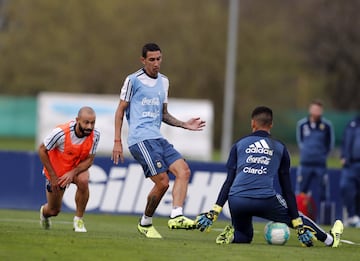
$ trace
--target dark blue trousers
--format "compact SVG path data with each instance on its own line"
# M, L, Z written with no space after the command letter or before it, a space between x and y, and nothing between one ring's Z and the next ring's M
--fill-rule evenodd
M228 201L233 225L235 230L233 243L250 243L253 238L253 225L252 220L254 216L270 220L271 221L285 223L292 229L291 217L289 215L285 200L279 194L269 198L253 198L233 196L229 196ZM308 217L299 212L299 214L303 221L305 227L311 230L318 240L324 242L327 236L325 231L321 228Z
M360 215L360 209L358 200L360 195L360 163L355 164L351 164L348 168L344 168L341 173L340 186L343 203L347 210L349 218L356 215Z

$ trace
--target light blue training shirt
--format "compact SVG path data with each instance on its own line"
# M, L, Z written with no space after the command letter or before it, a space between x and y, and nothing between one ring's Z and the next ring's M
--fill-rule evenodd
M158 73L157 78L153 78L146 74L145 69L141 69L136 72L126 77L120 93L120 99L130 103L125 112L129 127L128 140L128 146L131 146L145 140L162 138L163 136L160 132L160 128L162 120L162 116L163 104L168 102L168 98L169 80L165 75Z

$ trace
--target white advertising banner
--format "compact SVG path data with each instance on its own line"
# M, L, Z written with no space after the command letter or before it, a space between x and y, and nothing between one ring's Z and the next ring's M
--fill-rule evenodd
M124 167L113 166L107 174L103 167L98 165L93 165L90 169L90 181L89 188L91 192L87 207L87 211L96 211L111 213L119 213L138 214L143 213L146 203L148 194L154 185L149 178L145 180L141 166L137 162ZM218 193L226 178L226 172L215 171L209 170L194 170L192 174L192 179L189 184L186 202L184 206L184 213L190 216L196 216L201 213L210 209L216 201ZM168 189L156 210L156 214L162 216L169 216L172 206L172 189L174 182L171 178ZM63 202L66 207L72 210L76 209L74 198L76 191L76 186L72 183L64 194ZM225 217L230 218L227 202L222 213Z
M44 92L38 95L36 147L40 144L45 137L55 126L75 119L79 109L83 106L91 106L95 111L97 116L96 123L96 128L100 131L101 135L98 151L99 154L111 154L113 148L114 130L114 116L119 100L119 95L81 94ZM214 111L212 103L207 100L199 100L179 99L169 98L168 111L178 119L185 121L193 117L200 117L206 121L206 126L203 131L191 131L162 124L161 131L164 136L182 155L188 159L210 161L212 156L213 147L212 143ZM124 152L126 156L130 156L127 146L127 134L128 126L125 118L124 120L123 135Z

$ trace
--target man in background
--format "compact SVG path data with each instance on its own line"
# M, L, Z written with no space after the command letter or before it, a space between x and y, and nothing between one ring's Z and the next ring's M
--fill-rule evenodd
M344 131L343 136L341 151L341 161L343 166L340 185L341 192L343 203L347 211L347 215L348 217L345 224L349 226L360 228L360 217L359 219L360 211L359 206L360 204L358 200L360 193L360 115L358 115L348 123Z
M309 115L297 122L296 135L297 142L300 153L300 160L297 173L297 187L296 192L297 194L304 193L306 194L310 192L310 188L313 181L316 181L316 185L319 190L319 200L317 203L317 209L319 209L320 203L329 199L329 188L327 172L327 158L334 145L335 140L333 127L331 122L323 117L323 103L319 100L313 100L309 106Z

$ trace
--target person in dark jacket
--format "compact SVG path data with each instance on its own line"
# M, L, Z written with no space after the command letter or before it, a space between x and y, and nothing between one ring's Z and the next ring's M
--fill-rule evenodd
M333 149L335 139L334 130L331 122L323 117L323 103L318 100L313 100L309 106L309 115L297 122L296 133L297 144L300 151L300 161L297 170L297 183L296 194L304 193L307 194L310 192L310 188L313 181L316 181L317 187L319 190L319 200L317 204L318 209L321 202L329 199L329 188L327 172L327 159L331 150Z
M346 225L360 228L360 214L359 203L358 199L360 194L360 115L358 115L348 123L344 131L343 136L341 151L341 161L343 166L340 185L341 192L343 203L347 211L348 218L345 223Z

